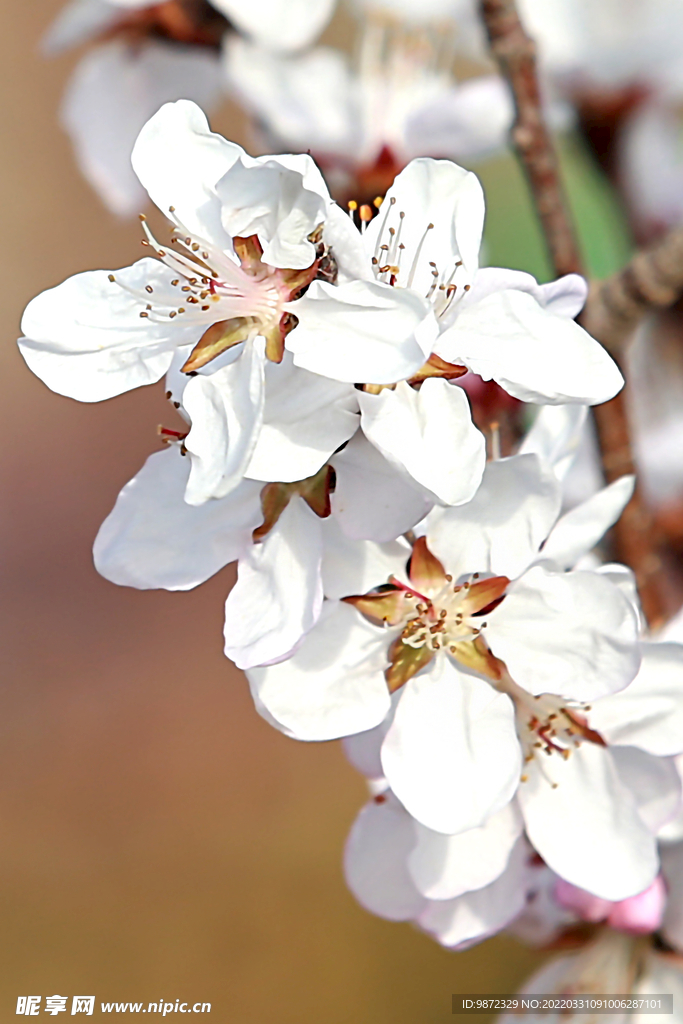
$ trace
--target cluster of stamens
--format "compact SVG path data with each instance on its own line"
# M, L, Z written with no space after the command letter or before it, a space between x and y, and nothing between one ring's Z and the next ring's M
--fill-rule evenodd
M162 246L153 234L144 215L139 216L145 236L142 245L153 249L155 256L176 275L169 284L179 292L178 304L170 305L167 294L159 301L154 299L155 287L149 282L142 291L132 288L113 274L109 274L109 280L129 293L144 306L138 316L156 322L164 322L191 311L194 318L208 323L248 313L254 319L254 323L269 324L277 322L281 314L280 308L282 297L276 279L276 272L262 264L258 273L248 273L234 260L204 241L194 237L177 218L175 208L170 206L169 216L173 223L169 248Z
M402 642L415 649L426 647L434 651L442 649L455 653L454 644L477 637L487 623L467 613L465 606L468 598L471 582L453 585L452 576L447 575L445 584L431 600L410 589L405 595L406 601L417 601L413 609L409 613L401 635ZM479 574L474 574L471 580L476 580Z
M392 197L385 203L378 196L372 204L378 210L386 208L377 214L381 219L374 252L371 261L375 278L392 286L411 288L420 262L422 250L430 231L434 229L434 223L428 224L417 246L408 271L403 264L405 245L402 240L403 227L406 215L404 211L399 211L397 227L388 222L395 219L396 198ZM458 285L454 279L463 262L457 259L450 268L439 269L434 261L429 261L432 280L425 297L432 302L437 317L442 317L459 297L470 289L470 284L464 284L458 297ZM349 214L354 223L358 217L361 233L364 234L370 221L374 219L375 213L370 205L364 204L360 206L353 200L348 203Z
M518 735L523 749L525 763L529 764L541 756L557 755L565 760L586 740L600 744L604 742L600 736L588 727L584 715L591 710L591 706L567 701L556 695L551 694L531 695L507 677L498 687L510 695L515 705L516 710ZM525 773L520 781L526 782L528 777ZM557 783L551 782L552 787L556 789Z

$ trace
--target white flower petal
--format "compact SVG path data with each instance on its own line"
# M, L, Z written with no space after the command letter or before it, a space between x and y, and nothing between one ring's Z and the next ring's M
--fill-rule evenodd
M231 250L231 240L221 225L221 204L215 190L216 184L244 152L239 146L210 131L206 116L196 104L183 98L174 103L167 103L149 120L140 133L132 153L132 166L152 200L165 215L171 206L175 207L175 214L188 232L227 250Z
M513 848L506 871L488 886L452 900L430 902L427 908L418 918L419 925L436 938L442 944L449 947L461 947L483 939L501 930L522 911L526 901L528 866L530 852L524 839L520 837Z
M634 610L639 622L639 633L643 633L643 624L635 575L631 569L619 563L598 564L594 571L612 582L622 593ZM589 555L586 560L594 558Z
M259 338L247 345L239 359L211 375L198 375L189 382L183 393L183 405L193 425L185 441L192 464L185 500L196 506L209 499L224 497L241 482L253 454L261 429L264 405L264 340Z
M633 747L616 747L610 751L622 784L633 794L642 821L653 835L658 833L662 827L672 820L681 808L681 780L673 758L658 757Z
M528 293L517 290L505 290L490 295L481 301L461 310L454 325L440 336L435 352L450 362L463 363L485 380L493 379L514 396L524 401L554 404L573 402L596 404L612 398L623 386L623 379L615 363L603 348L574 321L546 310Z
M335 455L331 461L336 473L336 486L331 498L331 505L334 516L347 536L355 540L368 539L381 542L392 540L416 525L432 509L433 501L425 491L419 489L396 470L365 437L359 430L342 451Z
M595 703L589 715L590 726L600 733L610 745L633 746L659 756L675 755L683 751L683 646L675 643L643 643L641 667L633 682L623 690Z
M300 497L293 497L271 531L261 543L251 545L239 562L237 582L227 598L225 612L225 654L241 669L272 663L291 653L319 618L323 600L321 572L322 550L321 522Z
M651 231L678 224L683 213L683 199L680 188L681 166L680 136L681 126L677 101L666 101L656 88L650 96L644 97L625 120L619 141L619 166L627 201L632 207L640 228ZM674 11L662 11L664 18L659 20L666 25ZM674 94L678 96L680 85L674 85ZM678 31L675 31L671 40L678 39Z
M252 158L246 154L242 158L248 166L252 165L257 166L265 165L269 167L273 165L296 172L302 179L303 187L308 191L314 193L324 201L325 215L335 205L331 199L327 184L318 166L309 153L280 153L273 155L264 155L256 158Z
M333 251L337 266L337 283L341 285L357 280L374 281L373 266L367 254L362 236L349 214L333 203L328 209L323 230L323 241Z
M411 553L411 546L402 538L381 544L370 541L351 540L343 532L334 515L323 521L324 552L323 563L323 579L325 596L333 599L362 594L388 581L389 576L396 574L404 575L406 565Z
M352 766L369 780L383 780L383 772L381 762L381 746L393 719L393 711L400 698L400 693L395 693L391 700L392 708L380 724L371 730L343 738L342 744L345 755Z
M515 802L511 801L479 827L453 836L446 836L428 829L416 822L417 841L408 859L409 871L416 886L423 895L434 900L448 900L489 885L503 873L507 866L512 849L523 829L522 819Z
M230 83L243 105L265 125L270 133L292 150L322 153L348 153L351 141L357 141L359 127L352 99L352 86L345 54L323 46L296 56L282 56L235 36L226 41L224 67ZM360 245L360 236L346 214L338 210L356 234ZM313 80L317 87L310 88Z
M563 481L572 466L579 451L584 424L588 413L587 406L578 404L569 404L558 406L541 406L530 429L520 445L519 454L536 453L544 462L551 465L558 479Z
M172 273L157 260L148 258L112 273L116 280L112 283L109 271L99 270L75 275L54 288L42 292L29 303L22 318L23 337L18 344L29 368L54 391L81 401L101 401L137 387L156 382L169 368L175 348L198 341L203 329L189 319L182 322L139 317L145 306L145 286L152 286L158 300L176 306L177 299L170 284Z
M315 245L307 238L324 219L327 201L318 191L307 187L301 169L288 166L288 161L275 157L252 159L245 155L233 164L216 185L217 194L221 202L221 220L226 233L231 237L257 235L263 249L263 261L271 266L298 269L308 268L316 258ZM319 172L310 157L300 155L297 162L307 161L318 185Z
M390 709L390 699L384 676L390 639L387 633L370 624L350 605L329 601L324 607L319 621L296 652L287 660L271 666L251 669L247 673L254 697L270 714L289 734L300 740L328 740L368 730L381 722Z
M295 50L310 44L324 28L331 16L336 0L261 0L256 4L246 3L242 0L212 0L213 6L219 10L242 32L251 37L262 46L271 50Z
M172 590L187 590L203 582L224 566L242 555L251 543L251 533L262 519L259 497L260 485L246 481L227 498L195 507L183 501L190 466L176 446L150 456L141 470L121 491L113 509L99 530L94 546L94 562L99 573L114 583L140 589L161 588Z
M479 267L475 275L470 288L460 299L457 306L458 313L463 312L476 305L484 299L493 294L512 289L527 292L540 302L541 298L540 287L535 277L529 273L509 268L491 267Z
M423 909L425 902L412 881L407 868L407 857L415 842L414 822L391 794L381 794L363 808L353 824L345 849L344 865L347 884L358 901L368 910L386 919L396 921L410 920Z
M426 299L412 291L394 288L377 282L358 281L334 286L315 280L303 297L289 304L288 308L297 316L300 324L287 336L286 346L293 354L295 364L316 373L350 383L387 383L411 377L421 367L429 354L439 328Z
M418 392L403 381L394 390L384 389L379 394L359 393L362 429L367 438L408 482L421 486L438 501L449 505L465 503L473 497L481 480L486 461L485 440L481 432L473 425L468 400L463 390L441 379L426 379Z
M355 433L359 421L356 391L352 386L325 378L294 366L291 354L286 352L282 364L267 362L265 366L265 401L262 427L246 471L249 478L267 481L291 482L305 479L315 474L336 450Z
M585 303L588 288L586 280L578 274L566 275L552 282L541 284L529 273L505 268L485 267L478 270L470 290L461 300L458 309L463 310L468 309L490 295L506 290L513 290L525 292L532 296L543 308L556 315L571 319L576 317Z
M574 885L604 899L619 901L641 892L651 884L657 872L658 864L655 841L639 815L634 797L621 781L608 750L586 741L566 760L558 755L545 756L541 764L534 762L527 769L528 779L520 785L518 795L528 836L532 844L553 871Z
M186 97L208 108L216 104L222 92L221 69L218 57L209 50L149 40L135 47L121 40L115 40L98 46L86 54L79 63L67 87L61 110L61 120L72 140L82 172L112 212L124 217L133 216L147 205L147 196L133 170L131 156L138 135L147 121L164 103ZM165 214L168 204L161 207Z
M182 401L184 390L195 374L189 375L181 371L191 352L191 346L185 346L175 350L171 365L165 377L165 391L170 393L170 400L178 404L176 408L189 424L189 418L182 406ZM210 376L226 366L231 364L241 357L247 342L243 342L230 347L196 372L201 375Z
M484 680L459 671L447 655L440 653L426 670L412 678L404 687L393 721L382 747L382 763L385 775L398 798L417 820L435 831L453 834L481 826L489 816L502 808L511 798L518 784L521 767L521 751L515 728L513 705L506 695L498 693Z
M627 475L620 478L596 494L561 517L549 535L543 548L542 556L565 568L570 568L576 564L580 557L592 550L608 530L618 519L632 496L635 484L635 476Z
M588 284L585 278L577 274L568 274L554 281L539 285L540 296L538 300L544 308L553 314L571 319L575 319L584 307L588 292Z
M462 261L463 267L453 280L464 284L470 282L477 269L484 217L484 195L477 176L448 160L419 158L411 161L396 178L385 199L381 212L368 226L364 237L369 255L373 255L379 242L384 241L382 231L388 216L387 227L398 226L400 214L405 214L400 223L402 243L405 247L401 264L405 272L399 280L421 294L427 294L433 281L431 262L448 279L458 260Z
M485 636L493 653L505 662L510 673L517 683L533 694L556 693L577 701L592 700L624 688L636 675L640 662L638 643L638 621L633 607L624 596L609 580L594 572L557 573L541 565L535 566L510 586L503 602L489 615Z
M121 5L105 0L71 0L59 12L43 38L42 45L44 53L52 56L96 37L121 17ZM146 6L150 0L137 0L136 6Z
M480 488L469 503L453 509L434 509L425 523L429 547L455 577L475 572L489 572L515 578L537 557L538 550L556 519L560 504L560 491L556 480L535 455L531 454L487 462Z
M499 75L480 75L448 88L440 89L428 104L417 109L408 119L405 126L405 145L408 152L416 154L429 153L467 162L489 156L504 145L512 121L514 110L509 88Z

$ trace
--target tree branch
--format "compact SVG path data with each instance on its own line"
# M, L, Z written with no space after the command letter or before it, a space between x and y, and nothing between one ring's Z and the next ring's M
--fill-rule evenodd
M683 294L683 226L671 230L649 248L639 251L624 268L605 280L593 282L582 317L582 324L613 353L619 353L640 321L648 311L672 305Z
M512 142L526 173L554 267L558 275L582 271L582 260L565 200L555 151L544 121L536 66L535 43L525 34L514 0L479 0L481 12L493 52L513 92L516 116L512 131ZM614 531L614 544L617 557L631 567L635 574L645 617L653 629L665 621L661 566L652 518L638 486ZM624 391L594 411L605 476L608 482L634 470ZM647 294L665 294L654 284L661 276L659 268L668 265L668 260L650 256L639 269L648 289ZM613 288L605 288L605 294L593 300L595 312L591 314L593 324L591 332L599 341L604 342L599 314L606 301L612 301ZM636 302L630 289L615 290ZM683 250L683 235L678 243Z
M526 33L519 18L514 0L480 0L480 6L492 51L498 62L504 76L512 87L516 115L511 137L529 182L554 267L558 275L581 271L582 261L572 223L567 214L557 158L543 119L541 99L536 68L536 45Z

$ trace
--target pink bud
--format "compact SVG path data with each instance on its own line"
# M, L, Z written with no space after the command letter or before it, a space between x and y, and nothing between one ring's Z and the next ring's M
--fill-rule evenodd
M647 934L655 931L661 926L666 902L666 889L662 876L658 875L652 884L641 893L613 905L607 919L609 925L613 928L637 934Z
M564 908L573 912L584 920L592 922L598 922L606 919L614 905L611 901L599 898L590 893L571 884L563 879L558 879L555 887L554 896L557 903Z

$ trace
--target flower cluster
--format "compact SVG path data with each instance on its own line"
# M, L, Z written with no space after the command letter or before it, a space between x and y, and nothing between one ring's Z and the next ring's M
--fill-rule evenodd
M95 543L96 568L114 583L141 588L190 589L234 561L238 577L225 605L225 653L247 673L257 712L284 734L305 742L344 738L349 758L369 779L372 797L352 829L345 858L349 885L363 905L392 920L411 920L446 946L460 948L534 915L539 929L560 928L572 919L629 920L637 908L663 905L660 871L681 889L679 848L659 849L667 828L676 839L682 787L676 757L683 752L683 644L644 636L631 573L590 554L630 500L634 479L625 476L569 510L563 506L563 479L574 455L587 407L614 397L624 382L611 357L574 320L585 300L586 282L573 275L543 286L521 271L479 266L485 200L477 177L446 159L414 158L374 202L337 206L310 155L251 156L213 132L195 104L184 99L164 106L143 127L133 150L132 169L171 227L163 241L141 219L148 255L128 268L81 273L30 301L19 346L28 366L53 390L84 402L100 401L162 379L178 425L161 430L167 443L122 490ZM529 407L534 426L505 458L474 424L461 378L477 376ZM670 934L681 927L674 908Z

